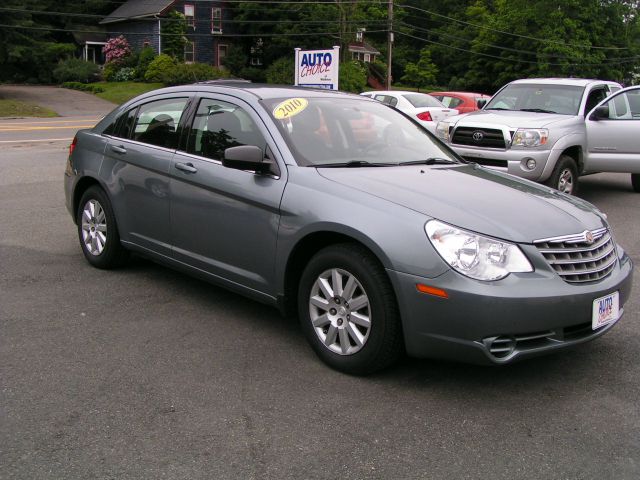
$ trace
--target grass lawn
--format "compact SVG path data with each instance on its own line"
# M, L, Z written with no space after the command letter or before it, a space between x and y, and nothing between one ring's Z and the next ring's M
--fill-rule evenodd
M145 92L163 87L163 83L150 83L128 82L100 82L93 84L103 88L104 92L95 94L99 97L114 103L117 104L121 104L138 95Z
M8 99L4 99L0 97L0 117L54 117L58 116L57 113L49 109L35 105Z

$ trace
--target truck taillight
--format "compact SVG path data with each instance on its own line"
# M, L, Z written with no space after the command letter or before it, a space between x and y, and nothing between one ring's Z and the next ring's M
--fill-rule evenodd
M430 112L426 111L427 112L424 112L417 114L417 118L422 121L433 121Z

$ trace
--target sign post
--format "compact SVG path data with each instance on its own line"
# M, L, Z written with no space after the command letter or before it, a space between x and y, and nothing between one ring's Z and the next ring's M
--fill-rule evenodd
M338 90L339 66L339 46L334 46L333 49L325 50L302 50L299 48L295 48L295 85L299 86L321 88L333 90Z

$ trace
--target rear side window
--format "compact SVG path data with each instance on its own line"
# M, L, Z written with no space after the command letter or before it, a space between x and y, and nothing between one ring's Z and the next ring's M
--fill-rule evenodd
M178 135L177 131L179 123L187 103L188 98L180 98L176 99L167 99L151 102L143 105L138 109L132 133L128 138L141 142L162 147L174 149L177 148Z
M442 102L445 107L451 108L455 108L464 102L463 101L463 100L459 98L450 96L444 96L440 98L437 99Z
M398 101L395 97L387 95L375 95L374 99L384 104L389 106L394 107L396 106Z

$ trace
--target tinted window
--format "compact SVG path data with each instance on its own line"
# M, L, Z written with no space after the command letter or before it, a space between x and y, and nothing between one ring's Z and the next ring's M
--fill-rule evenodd
M440 98L439 99L445 107L451 108L455 108L464 102L460 98L448 96L444 96Z
M237 105L222 101L210 99L202 99L199 104L189 136L187 148L188 153L222 161L225 148L244 145L259 146L264 152L266 145L266 141L247 112Z
M405 94L403 95L413 106L417 108L434 107L443 107L442 103L433 97L429 95L425 94L416 93L414 94Z
M517 110L540 110L569 115L577 115L582 97L584 88L579 86L550 84L510 84L493 97L484 110L498 109Z
M137 141L168 148L176 148L178 139L177 130L180 120L187 102L186 98L168 99L151 102L141 106L135 119L135 125L133 129L132 138Z
M387 95L377 95L373 98L378 101L387 105L394 107L396 106L398 101L395 97Z

